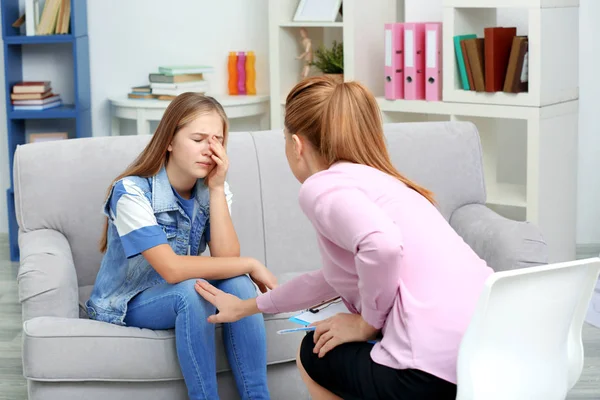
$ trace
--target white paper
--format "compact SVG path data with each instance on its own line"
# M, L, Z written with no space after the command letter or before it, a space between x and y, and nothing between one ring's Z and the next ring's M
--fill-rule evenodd
M386 29L385 32L385 66L387 67L391 67L392 65L392 32L390 29Z
M426 68L435 68L437 63L437 52L438 54L437 45L438 45L437 40L437 32L433 30L428 30L426 37Z
M414 30L406 30L404 40L404 64L405 68L414 67Z
M332 303L323 308L319 307L314 307L319 309L318 313L313 313L309 311L304 312L294 317L295 319L306 323L307 325L318 321L324 320L335 315L339 313L350 313L344 302L340 300L340 301Z

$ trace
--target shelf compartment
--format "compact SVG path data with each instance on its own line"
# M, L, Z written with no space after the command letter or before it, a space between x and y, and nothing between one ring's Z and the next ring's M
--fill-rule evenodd
M45 110L11 110L9 113L9 119L15 120L36 119L58 119L77 118L77 110L75 105L70 104L66 104L58 107Z
M443 51L444 55L443 100L447 102L535 107L557 104L577 99L579 96L577 68L572 67L578 58L578 30L569 28L570 24L578 27L579 11L577 7L552 8L474 8L444 7L444 36ZM525 22L525 26L517 26L517 35L527 35L529 39L528 70L529 80L529 92L514 94L515 93L496 92L492 93L463 90L460 82L453 39L456 35L475 34L480 38L484 38L484 28L495 26L508 26L497 18L505 11L510 11ZM490 0L483 4L512 4L507 1L494 2Z

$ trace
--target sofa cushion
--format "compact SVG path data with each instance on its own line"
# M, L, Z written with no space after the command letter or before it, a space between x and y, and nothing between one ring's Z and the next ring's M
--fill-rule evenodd
M25 322L23 329L23 354L24 376L29 379L46 381L87 380L145 381L182 379L175 348L175 339L174 330L154 330L120 326L87 319L74 319L54 317L37 317ZM276 331L296 326L288 320L290 314L265 315L268 348L267 355L268 365L294 360L303 334L278 335ZM222 336L222 328L218 324L216 328L217 354L217 371L229 370L224 351Z

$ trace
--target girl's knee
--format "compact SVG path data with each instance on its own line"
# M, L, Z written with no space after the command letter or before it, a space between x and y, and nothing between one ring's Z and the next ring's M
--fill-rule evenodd
M219 285L218 285L221 290L225 292L236 296L244 300L249 299L256 297L257 293L256 288L250 278L246 275L242 275L235 277L231 278L221 281Z
M192 308L201 309L207 312L213 313L215 307L201 297L196 291L195 286L197 279L189 279L176 284L174 286L173 290L177 293L179 302L179 309L186 308Z

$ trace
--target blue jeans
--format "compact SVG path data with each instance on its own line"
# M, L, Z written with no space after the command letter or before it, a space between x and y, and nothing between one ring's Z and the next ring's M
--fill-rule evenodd
M190 399L218 399L216 371L215 325L206 321L208 317L216 312L215 307L203 299L194 289L196 280L192 279L176 284L161 284L147 289L136 296L129 302L125 320L126 325L157 330L175 328L177 354ZM232 323L223 324L223 339L226 353L241 399L269 399L266 366L266 337L263 317L259 313ZM245 275L224 280L209 282L223 291L245 299L256 297L257 292L249 277Z

